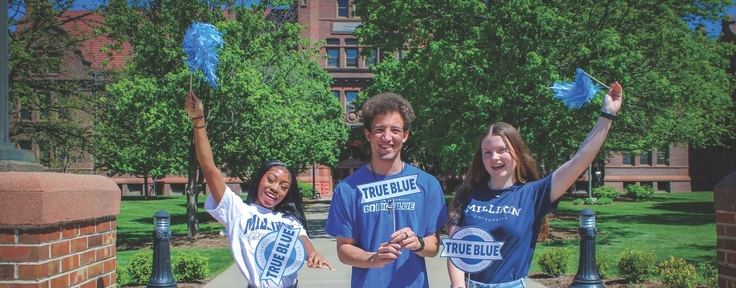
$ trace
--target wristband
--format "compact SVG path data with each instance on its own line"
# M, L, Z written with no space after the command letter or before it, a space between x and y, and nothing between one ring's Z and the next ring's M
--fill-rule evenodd
M205 128L206 126L206 124L204 124L200 126L193 126L193 128Z
M204 113L203 115L196 117L191 118L191 120L193 120L200 119L205 117Z
M416 250L412 250L415 252L421 252L425 247L425 243L422 237L420 237L416 236L420 244L420 247Z
M600 112L600 117L601 117L612 120L613 121L617 119L617 117L616 115L609 112L603 111Z

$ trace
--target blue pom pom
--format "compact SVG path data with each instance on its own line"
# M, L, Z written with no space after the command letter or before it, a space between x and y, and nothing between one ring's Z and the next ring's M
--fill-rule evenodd
M561 82L563 83L555 82L553 85L552 89L554 93L554 97L562 101L569 109L578 109L584 106L599 92L602 87L594 84L593 83L587 73L585 73L582 69L578 68L576 70L576 77L574 82Z
M202 69L206 79L214 89L218 87L217 82L216 69L219 62L217 57L220 51L216 48L222 48L224 43L221 33L217 30L215 26L210 24L199 22L195 22L190 25L185 33L182 45L189 59L185 60L191 72L197 73L198 69Z

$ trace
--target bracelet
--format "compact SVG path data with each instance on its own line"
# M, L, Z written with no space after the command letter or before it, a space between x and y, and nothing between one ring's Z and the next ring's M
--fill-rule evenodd
M418 250L412 250L415 252L421 252L425 247L425 243L422 237L419 237L415 235L415 238L416 236L420 244L420 248L416 249Z
M617 119L617 116L614 114L609 112L603 111L600 112L600 117L601 117L612 120L613 121Z
M205 117L204 113L203 115L196 117L191 118L191 120L193 120L200 119Z
M205 128L206 126L206 124L204 124L200 126L193 126L193 128Z

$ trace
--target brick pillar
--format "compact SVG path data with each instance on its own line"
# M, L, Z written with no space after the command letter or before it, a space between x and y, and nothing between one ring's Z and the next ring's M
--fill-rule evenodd
M102 176L35 172L0 172L0 237L0 288L13 287L114 287L116 278L116 218L120 210L120 193L116 184L111 180Z
M719 276L718 283L718 287L736 287L736 173L731 173L722 179L714 188L714 205L716 212L717 236L717 250L718 272Z

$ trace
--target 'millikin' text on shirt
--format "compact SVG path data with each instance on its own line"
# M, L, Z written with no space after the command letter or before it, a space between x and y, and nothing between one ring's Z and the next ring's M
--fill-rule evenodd
M421 192L417 185L416 181L418 174L374 182L357 186L361 194L362 199L362 203L366 203L408 195Z
M491 204L489 205L475 205L473 204L466 207L465 212L485 213L494 214L510 214L518 217L521 209L513 206L503 205L496 206Z

